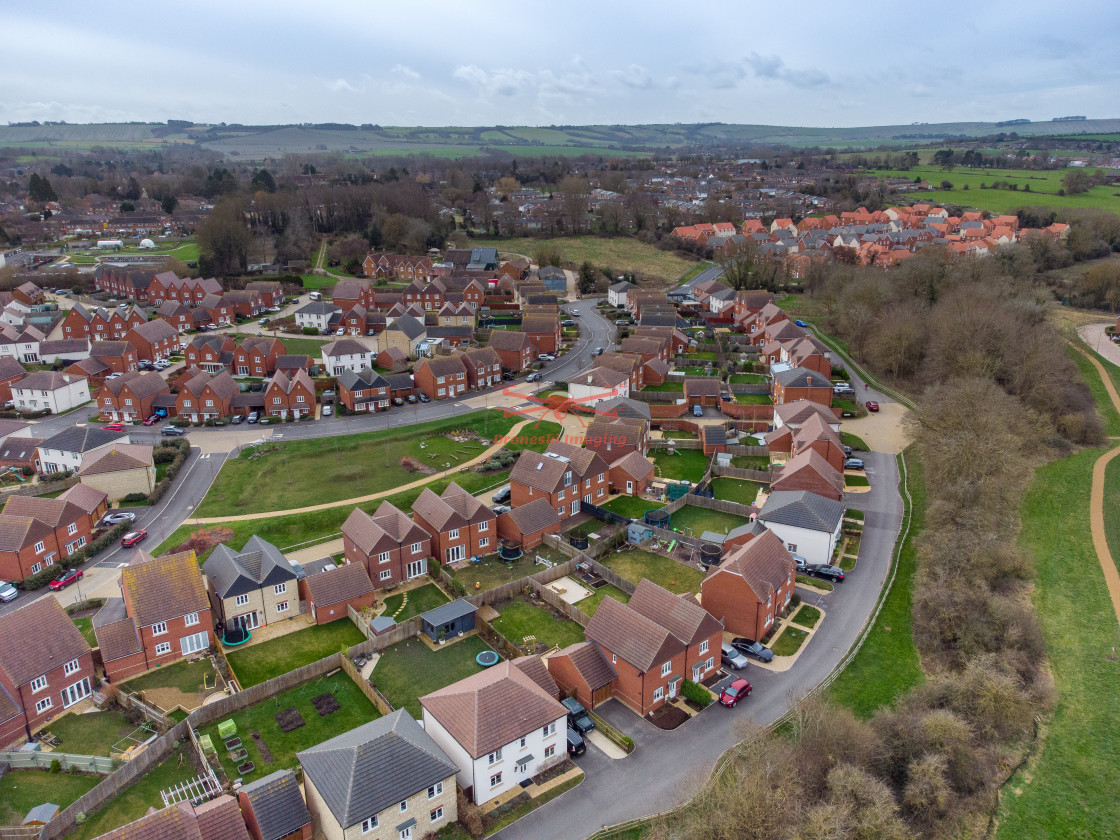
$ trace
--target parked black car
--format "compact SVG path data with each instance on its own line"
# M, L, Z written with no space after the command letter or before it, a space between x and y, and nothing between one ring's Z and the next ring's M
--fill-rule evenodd
M492 495L492 499L495 504L508 504L511 499L511 485L505 485Z
M586 745L584 740L580 733L575 730L569 725L567 728L567 747L569 756L575 757L583 754L586 750Z
M585 708L574 698L566 698L561 701L568 711L568 721L569 727L574 728L581 736L595 728L594 722L590 717Z
M835 582L842 582L845 577L844 571L838 567L833 565L817 565L813 566L809 566L806 571L810 575Z
M733 639L731 644L737 650L744 654L755 658L763 662L771 662L774 657L772 650L757 641L743 637Z

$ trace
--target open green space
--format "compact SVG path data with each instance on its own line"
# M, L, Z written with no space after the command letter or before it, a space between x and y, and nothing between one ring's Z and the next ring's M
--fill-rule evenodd
M647 579L677 594L692 593L698 592L705 575L702 571L685 565L671 558L640 549L630 549L623 552L607 555L600 562L622 577L636 584L643 579Z
M429 583L405 593L394 594L385 599L385 609L382 614L393 618L400 623L414 616L435 608L445 603L449 600L439 588L433 583ZM404 601L407 594L407 602Z
M601 507L623 516L633 519L641 519L648 510L664 508L664 503L646 499L641 497L622 495L610 500Z
M770 646L775 656L790 656L796 653L804 642L808 634L807 630L802 630L788 624Z
M537 642L550 646L564 647L584 640L583 628L577 623L568 619L557 618L543 607L530 603L522 596L494 607L501 613L492 623L493 628L513 644L520 645L525 643L526 637L533 636Z
M50 723L47 730L61 741L56 751L73 754L109 757L113 747L130 735L142 742L155 732L154 728L148 734L134 733L140 725L130 723L118 708L103 711L80 714L65 714ZM132 743L121 744L117 751L123 751Z
M478 654L491 648L478 635L472 635L433 650L416 637L385 648L369 679L395 708L405 708L417 719L421 718L420 697L483 670L474 659Z
M304 338L281 336L280 339L284 345L286 355L304 355L312 357L313 364L321 364L322 347L328 342L324 340L318 340L311 338Z
M326 624L316 625L255 645L227 653L227 659L240 685L244 688L257 684L351 647L366 640L365 635L346 617Z
M1120 416L1112 407L1110 399L1103 383L1096 369L1088 358L1074 346L1067 346L1067 354L1080 371L1083 381L1087 384L1105 424L1105 434L1111 436L1120 436ZM1106 363L1099 355L1080 344L1078 345L1091 355L1095 356L1110 373L1117 370L1114 366ZM1118 377L1114 375L1113 380L1115 385Z
M494 247L503 253L516 253L531 257L542 245L559 250L562 260L578 266L587 260L598 268L609 267L616 273L636 273L646 275L667 285L674 281L695 264L676 255L629 237L610 237L581 236L556 238L546 241L527 237L493 240L471 239L471 247Z
M850 447L854 451L870 451L869 446L859 437L853 434L846 432L841 432L840 435L842 444Z
M250 782L281 769L297 769L296 753L380 717L377 710L348 675L340 671L328 676L320 677L249 707L223 720L233 719L237 726L237 734L255 767L247 774L239 773L218 733L220 721L199 731L199 735L209 735L227 777L232 780L238 778ZM305 724L285 734L276 719L276 715L290 708L297 709ZM333 694L340 708L325 716L319 716L311 700L324 694ZM258 732L273 760L266 762L252 736L252 732Z
M557 551L543 544L523 553L522 557L516 560L503 560L496 554L487 557L477 564L470 564L461 569L448 569L454 579L462 583L469 594L479 591L486 591L544 570L545 567L535 560L539 556L554 563L564 563L568 558Z
M726 477L719 477L714 479L709 486L714 493L716 499L735 502L746 505L750 505L754 503L760 490L764 489L765 485L756 482Z
M96 648L98 645L92 624L92 618L90 617L72 619L74 624L79 630L91 648Z
M821 611L816 607L804 603L793 616L791 621L801 627L812 629L820 619L822 615Z
M1092 469L1102 450L1086 450L1038 468L1021 508L1022 525L1018 545L1035 564L1034 604L1038 612L1047 649L1049 666L1059 699L1036 757L1006 784L997 814L999 838L1047 837L1114 838L1120 821L1120 802L1114 794L1120 784L1120 731L1115 724L1115 702L1120 693L1120 671L1114 654L1120 644L1120 632L1091 538L1089 509ZM1114 559L1120 555L1114 512L1111 526L1106 502L1106 534ZM1113 461L1107 473L1106 491L1119 485Z
M330 289L338 282L340 278L329 275L322 275L306 273L299 275L303 282L303 288L307 290L315 290Z
M687 505L671 515L670 529L699 538L703 532L710 531L720 534L726 534L735 528L749 523L749 519L738 515L691 505Z
M855 509L846 509L844 518L853 519L863 523L864 518L864 514L862 511ZM908 461L908 468L913 476L914 472ZM914 487L911 488L911 493L914 494Z
M163 805L160 791L195 778L198 774L191 757L193 748L188 740L184 739L166 758L140 778L134 785L116 794L104 807L89 815L82 825L66 835L69 840L89 840L143 817L150 808L162 809Z
M185 693L195 693L203 690L203 684L214 687L216 678L216 674L208 659L204 658L192 663L185 659L160 667L122 683L127 690L135 692L158 688L174 688Z
M907 486L912 500L907 505L910 521L909 531L899 553L894 582L860 651L828 689L831 697L861 717L869 717L881 706L890 705L900 693L925 680L912 633L912 581L916 568L916 542L924 526L926 497L922 469L916 457L908 457L905 461L907 472ZM863 513L850 509L846 515L863 519Z
M672 452L664 450L657 450L652 456L658 477L675 480L686 480L695 483L699 482L706 473L709 461L708 457L704 455L702 450L676 450Z
M609 583L594 590L592 595L576 603L576 607L588 616L592 617L605 597L610 597L622 603L628 603L631 596Z
M0 826L19 826L32 808L48 802L53 803L64 809L90 790L102 780L103 776L62 773L51 773L46 770L15 770L0 776Z
M752 405L773 405L773 401L769 394L751 394L737 393L732 395L738 404Z

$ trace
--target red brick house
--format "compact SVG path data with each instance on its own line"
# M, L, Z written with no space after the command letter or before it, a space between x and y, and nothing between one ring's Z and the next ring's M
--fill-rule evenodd
M543 353L554 354L558 352L561 336L561 326L559 316L554 314L538 313L529 313L522 318L521 331L525 333L534 346L538 355Z
M417 387L425 394L433 400L452 398L466 392L468 387L467 368L459 357L452 355L424 359L414 368L414 379Z
M843 498L845 483L842 473L834 467L814 449L806 449L786 463L774 469L771 485L771 491L791 491L804 490L839 501Z
M523 452L510 474L512 499L510 504L515 508L543 497L548 500L562 520L579 512L581 502L598 505L605 501L608 491L608 466L602 457L593 451L554 440L545 453Z
M718 568L705 578L701 586L701 602L707 611L723 622L725 629L733 634L759 640L773 627L777 618L788 605L794 590L796 570L795 562L780 538L771 531L766 531L725 556Z
M475 556L482 557L493 553L497 547L496 514L452 481L439 497L429 488L425 488L412 506L412 519L432 536L432 553L443 563L456 563Z
M233 340L228 335L220 334L201 334L193 337L190 343L186 347L184 352L185 360L185 367L194 367L210 373L216 373L226 370L231 370L235 359L236 346Z
M179 301L186 303L200 303L209 295L221 295L223 291L221 283L213 278L178 278L173 271L157 273L147 289L147 300L158 305L168 300Z
M155 362L161 359L165 359L179 351L180 347L177 330L165 320L157 318L134 327L126 334L124 340L130 343L136 351L137 358Z
M337 378L339 398L342 404L352 413L388 410L390 406L389 383L379 374L369 367L359 371L346 370Z
M0 404L6 403L12 400L11 386L27 375L27 372L17 360L11 357L0 357Z
M340 567L323 571L300 580L298 585L301 597L308 602L308 609L318 626L341 619L348 619L348 606L358 611L373 606L376 600L375 589L364 564L346 564Z
M631 609L666 628L686 647L684 667L686 677L694 682L699 682L711 676L721 665L719 656L724 626L698 603L691 594L677 595L644 578L634 591L628 604Z
M399 584L427 574L427 560L432 554L432 541L430 533L386 500L380 505L372 516L356 507L342 527L345 557L348 563L359 564L366 568L370 578L378 589Z
M206 651L214 641L211 608L195 552L191 550L154 559L141 550L139 561L123 569L120 581L124 604L124 617L95 628L108 679L112 682L140 672Z
M813 370L798 368L791 368L776 373L773 378L771 392L773 403L777 406L797 400L807 400L831 408L833 395L832 384L828 378Z
M89 645L55 598L47 596L0 617L0 746L8 746L30 735L48 721L91 694L95 676L92 652Z
M635 452L644 457L648 451L649 424L643 420L621 416L614 418L598 414L587 427L584 442L584 447L600 454L608 464L623 456Z
M715 454L728 452L727 429L720 425L708 425L701 428L701 436L702 450L704 455L709 458Z
M628 606L608 597L603 600L585 629L586 638L597 645L618 676L612 683L612 695L643 716L659 708L680 693L681 682L686 678L686 649L684 644L665 627Z
M549 672L562 691L574 693L575 698L587 709L593 709L613 696L614 683L618 678L618 673L596 643L585 640L562 649L548 658L547 665Z
M184 383L176 398L175 412L177 417L196 422L222 417L231 414L230 400L241 391L228 370L224 370L219 374L200 373Z
M20 581L53 565L62 557L68 557L86 546L91 537L95 522L85 509L65 499L22 496L10 496L0 514L0 578L10 581Z
M314 384L305 370L300 370L290 378L285 373L275 373L265 392L265 412L270 416L285 418L290 414L296 418L309 414L314 414L316 401Z
M223 296L226 302L231 309L234 320L239 316L243 319L249 319L258 316L266 307L262 296L254 290L247 288L243 290L233 290L225 292Z
M718 406L720 400L721 382L717 376L700 378L686 378L683 386L685 399L690 407L695 405L708 406Z
M137 307L118 306L114 309L100 308L89 310L77 303L66 315L62 323L62 333L64 339L116 340L124 339L129 330L147 321L146 314Z
M812 415L792 432L790 453L795 457L811 450L817 453L836 471L842 471L846 457L844 453L843 446L839 433L819 415Z
M245 287L246 290L254 293L260 297L264 307L278 307L282 305L284 300L284 296L282 284L277 281L256 280L248 282Z
M198 304L195 311L206 313L206 322L214 324L220 327L231 325L234 321L234 308L224 295L220 294L207 294Z
M98 360L108 368L109 372L116 373L123 373L137 370L138 357L135 349L128 341L95 341L90 344L90 358Z
M557 512L548 499L542 497L528 503L514 508L498 516L496 524L498 538L520 545L525 550L535 548L543 543L546 534L560 534L561 520Z
M648 489L655 475L655 469L653 463L647 458L637 452L631 452L611 462L609 466L609 480L611 491L636 496L640 495Z
M376 363L379 368L388 371L402 370L408 366L408 356L399 347L389 347L379 352L376 358Z
M158 394L170 394L169 386L158 373L133 371L114 379L106 380L96 395L96 400L102 419L128 421L136 419L144 420L154 414L153 400Z
M165 322L179 333L183 333L196 328L208 318L207 313L194 309L179 301L165 301L158 309L156 313L157 319Z
M536 353L533 345L528 336L524 332L511 330L493 330L487 345L499 355L503 369L516 372L521 372L528 368L536 357Z
M458 354L466 369L468 389L473 390L479 390L500 384L502 363L501 357L492 347L465 349Z
M248 336L235 348L232 373L236 376L250 376L260 378L272 375L277 369L277 361L281 355L285 355L285 346L279 339L263 336Z

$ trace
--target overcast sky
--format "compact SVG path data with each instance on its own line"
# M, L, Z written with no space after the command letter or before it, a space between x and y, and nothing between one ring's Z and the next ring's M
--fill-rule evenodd
M750 1L737 3L631 2L442 0L328 0L289 4L260 0L185 0L179 3L78 2L56 0L6 8L0 62L0 122L44 119L74 122L190 120L265 124L327 121L389 125L524 125L717 121L784 125L849 126L1064 116L1120 117L1120 2L1113 0L1022 1L977 3Z

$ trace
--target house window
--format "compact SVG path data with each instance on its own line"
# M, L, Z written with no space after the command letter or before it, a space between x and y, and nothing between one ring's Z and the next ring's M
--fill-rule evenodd
M451 529L448 536L450 540L454 540L459 538L459 529Z
M545 748L544 753L544 758L548 758L552 757L555 753L556 749L555 745L550 745Z
M289 607L289 602L285 601L277 603L276 608L276 612L281 613L287 611Z
M157 622L152 625L152 635L161 635L167 633L167 626L166 622Z
M617 655L612 654L612 664L617 664Z
M247 594L236 595L235 601L235 605L240 606L247 605L249 602L249 595Z
M488 521L483 521L478 524L477 529L480 533L488 530L488 525L489 525Z
M282 583L274 585L274 594L279 595L286 593L286 583Z
M184 400L183 404L185 408L190 408L191 406L191 401L189 400Z
M378 558L378 563L384 563L389 562L390 558L390 552L386 552L379 553Z
M206 406L209 407L213 407L213 401L211 400L207 400L206 402Z
M209 643L209 637L206 632L202 632L180 638L181 654L185 656L198 652L208 647Z
M161 642L156 645L155 650L155 654L158 656L169 654L171 651L171 646L169 642Z
M654 691L653 696L653 701L658 701L662 699L664 692L664 690L661 686Z
M377 828L379 824L377 816L374 816L362 821L361 828L361 832L364 834L369 832Z
M392 570L384 570L380 572L379 579L383 581L386 580L390 580L392 577Z
M68 676L79 670L79 660L76 658L64 664L64 675Z
M492 788L497 786L501 784L502 778L502 773L500 772L495 774L490 777L490 785Z
M31 681L30 686L33 693L43 690L48 686L46 674L41 676L37 677Z
M282 404L282 399L278 397L274 397L273 399L273 403L274 405L278 405Z
M479 539L479 547L481 548L488 547L489 541L488 537L484 537Z
M709 648L709 644L708 640L705 640L700 643L699 648L699 654L701 655L706 654Z
M34 550L36 554L42 553L45 549L45 544L42 540L34 544Z
M711 670L714 666L714 657L709 657L705 662L705 670Z
M68 525L67 532L68 535L74 535L77 531L77 523L72 523Z
M407 800L399 802L399 811L403 813L407 811L408 805Z
M661 671L661 676L668 676L671 671L671 662L667 662L662 664Z
M36 563L32 565L30 570L32 574L37 574L42 568L42 563Z
M422 544L418 542L412 544L410 549L412 554L421 553L422 549Z
M555 734L556 725L555 721L542 728L542 737L547 737L551 735Z
M524 748L525 747L527 742L527 738L523 736L520 740L519 746L520 748Z
M492 765L497 762L501 760L502 756L502 749L500 748L488 754L488 765Z
M444 810L442 806L430 811L430 822L434 823L438 821L443 818Z
M53 706L52 698L46 697L36 703L35 710L36 708L36 713L42 713L49 709Z
M797 545L795 544L787 543L787 548L790 553L797 553Z

